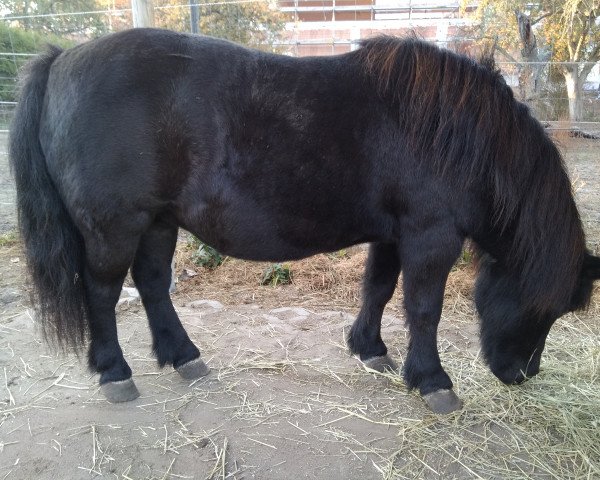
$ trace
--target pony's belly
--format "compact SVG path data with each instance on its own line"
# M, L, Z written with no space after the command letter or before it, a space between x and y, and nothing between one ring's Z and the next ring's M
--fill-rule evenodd
M228 208L212 208L208 205L196 210L194 214L187 214L180 225L223 254L243 259L259 261L282 261L303 258L319 253L335 251L356 244L375 240L379 236L375 233L336 218L329 212L321 212L306 216L292 211L280 211L276 213L262 208L252 207L251 201Z

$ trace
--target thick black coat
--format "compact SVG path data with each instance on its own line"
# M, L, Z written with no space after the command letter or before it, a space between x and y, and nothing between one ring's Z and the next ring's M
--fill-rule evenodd
M169 270L179 226L225 254L253 260L295 259L364 242L372 243L364 284L364 304L348 338L351 350L365 360L387 355L380 333L381 315L401 272L411 341L404 369L407 384L426 394L453 386L440 364L435 341L446 278L467 237L473 240L483 255L476 302L482 318L483 351L495 374L509 384L537 372L545 338L557 316L588 304L592 280L598 276L598 260L586 253L583 231L560 154L524 105L517 103L499 74L485 65L417 40L383 37L367 41L355 52L333 57L294 58L250 50L225 41L158 30L138 29L111 35L62 52L55 48L32 64L11 133L11 160L16 175L21 226L43 320L60 343L78 345L90 333L90 365L101 374L101 384L132 377L117 341L114 308L124 278L130 266L147 311L159 364L184 365L200 356L183 329L168 296Z

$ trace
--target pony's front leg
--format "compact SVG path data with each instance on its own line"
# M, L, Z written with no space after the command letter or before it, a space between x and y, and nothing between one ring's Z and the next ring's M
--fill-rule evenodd
M405 380L409 388L418 388L428 406L436 413L448 413L462 407L462 403L452 390L453 383L442 367L437 348L437 331L440 318L446 281L450 270L462 248L462 239L443 228L437 227L418 234L405 237L402 247L404 304L410 335L408 351L403 371Z
M347 339L350 350L367 366L382 373L385 369L396 370L398 365L387 355L387 349L380 335L381 321L385 306L392 296L396 286L400 270L400 261L398 245L385 243L373 243L370 247L363 285L363 302L360 312L351 329Z

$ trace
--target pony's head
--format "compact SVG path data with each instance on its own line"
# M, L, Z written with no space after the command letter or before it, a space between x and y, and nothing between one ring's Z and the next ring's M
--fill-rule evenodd
M546 338L554 322L565 313L587 307L591 294L594 280L600 278L600 258L585 253L576 288L571 292L570 303L540 311L525 308L530 302L523 298L519 280L499 262L486 255L481 258L480 267L480 274L477 281L475 297L476 305L480 318L480 335L483 355L494 375L506 384L517 384L539 373L541 356L545 345Z

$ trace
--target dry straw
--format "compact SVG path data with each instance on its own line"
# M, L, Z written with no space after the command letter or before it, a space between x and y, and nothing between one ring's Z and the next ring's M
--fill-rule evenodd
M350 453L362 459L367 455L383 478L477 478L520 479L525 478L580 479L600 478L600 330L597 320L600 309L598 291L589 311L579 315L570 314L559 320L548 338L541 374L519 387L509 388L497 381L484 364L477 349L467 348L469 335L460 333L473 328L477 318L471 298L475 273L471 264L462 262L453 270L448 281L442 323L459 335L440 339L440 351L445 368L454 380L459 394L466 402L464 410L448 416L434 416L422 408L408 412L393 402L414 403L417 395L408 393L398 375L369 372L384 382L363 383L364 373L334 369L323 363L294 359L274 360L263 352L248 349L219 371L219 379L232 382L243 372L250 373L259 385L267 375L295 375L299 370L310 369L351 390L360 382L361 398L379 397L384 387L393 400L390 404L359 404L352 398L313 396L297 402L289 391L284 403L279 400L253 402L251 393L240 393L240 383L231 389L240 399L235 405L227 407L235 418L258 421L280 421L282 416L322 411L333 414L333 419L313 426L311 430L291 424L308 434L322 440L343 443ZM182 281L179 295L185 296L191 290L226 303L239 303L239 292L245 293L248 303L277 306L287 304L332 308L340 307L355 312L359 305L360 284L366 253L363 248L346 254L333 256L322 255L290 264L294 275L293 285L278 288L258 287L264 265L230 259L217 270L209 273L201 271L188 283ZM396 447L383 449L338 427L349 419L389 428L389 434L397 437ZM387 311L401 315L401 294L397 293ZM248 438L254 442L277 448L265 438ZM216 457L218 462L226 453L223 447ZM396 344L395 348L403 352L405 344ZM184 256L180 253L178 260L181 266Z
M436 416L427 411L417 394L407 392L400 376L373 372L339 361L346 353L340 317L328 317L318 312L337 310L355 314L360 306L360 286L366 255L364 247L290 263L294 283L276 288L260 285L266 264L227 259L218 269L207 271L189 261L190 252L183 241L177 251L177 272L181 275L186 269L193 275L178 283L176 305L200 298L218 300L227 307L217 323L197 322L197 312L181 314L184 325L193 338L197 334L206 361L213 367L213 374L183 389L174 387L165 371L143 372L146 391L155 391L137 404L149 424L123 425L85 424L50 443L57 455L66 454L71 436L88 445L89 456L81 457L78 471L84 475L108 475L117 463L121 479L140 478L139 467L112 442L109 433L136 429L140 448L155 451L166 460L151 478L208 478L212 479L268 477L267 469L256 471L239 460L239 451L250 446L281 454L285 442L324 457L330 453L329 445L348 456L331 461L356 461L384 479L478 479L600 479L600 291L596 290L589 311L562 317L551 331L542 362L542 373L521 386L510 388L499 383L485 366L478 350L472 292L475 273L470 263L457 264L448 278L439 344L441 359L466 407L448 416ZM80 394L90 405L101 402L92 380L79 384L73 374L76 359L48 359L54 371L32 358L21 358L11 350L9 363L0 370L0 390L5 401L0 407L0 427L10 422L36 429L28 420L40 411L52 413L60 407L61 391ZM315 325L338 354L325 359L311 358L308 351L296 350L260 317L238 307L242 302L266 307L303 306L319 318ZM386 310L384 333L392 354L400 360L406 351L406 333L398 324L403 317L401 287ZM251 328L264 326L266 341L257 346L239 339L232 321L241 319ZM154 361L147 353L150 344L140 346L134 335L122 342L128 358L142 366ZM227 420L207 431L190 421L190 411L210 410ZM597 254L600 229L593 216L583 215L590 245ZM0 333L25 338L29 333L11 325L12 313L0 325ZM598 196L579 176L574 175L577 195ZM10 438L10 430L0 441L0 454L23 446ZM183 458L188 451L194 453L194 470L183 471ZM27 381L21 391L9 381L16 371ZM123 313L142 325L144 314L131 309ZM19 465L3 470L0 477L7 478ZM224 354L223 343L234 345L232 354ZM277 460L273 468L292 461ZM393 336L387 329L396 324ZM240 434L240 425L249 427Z

